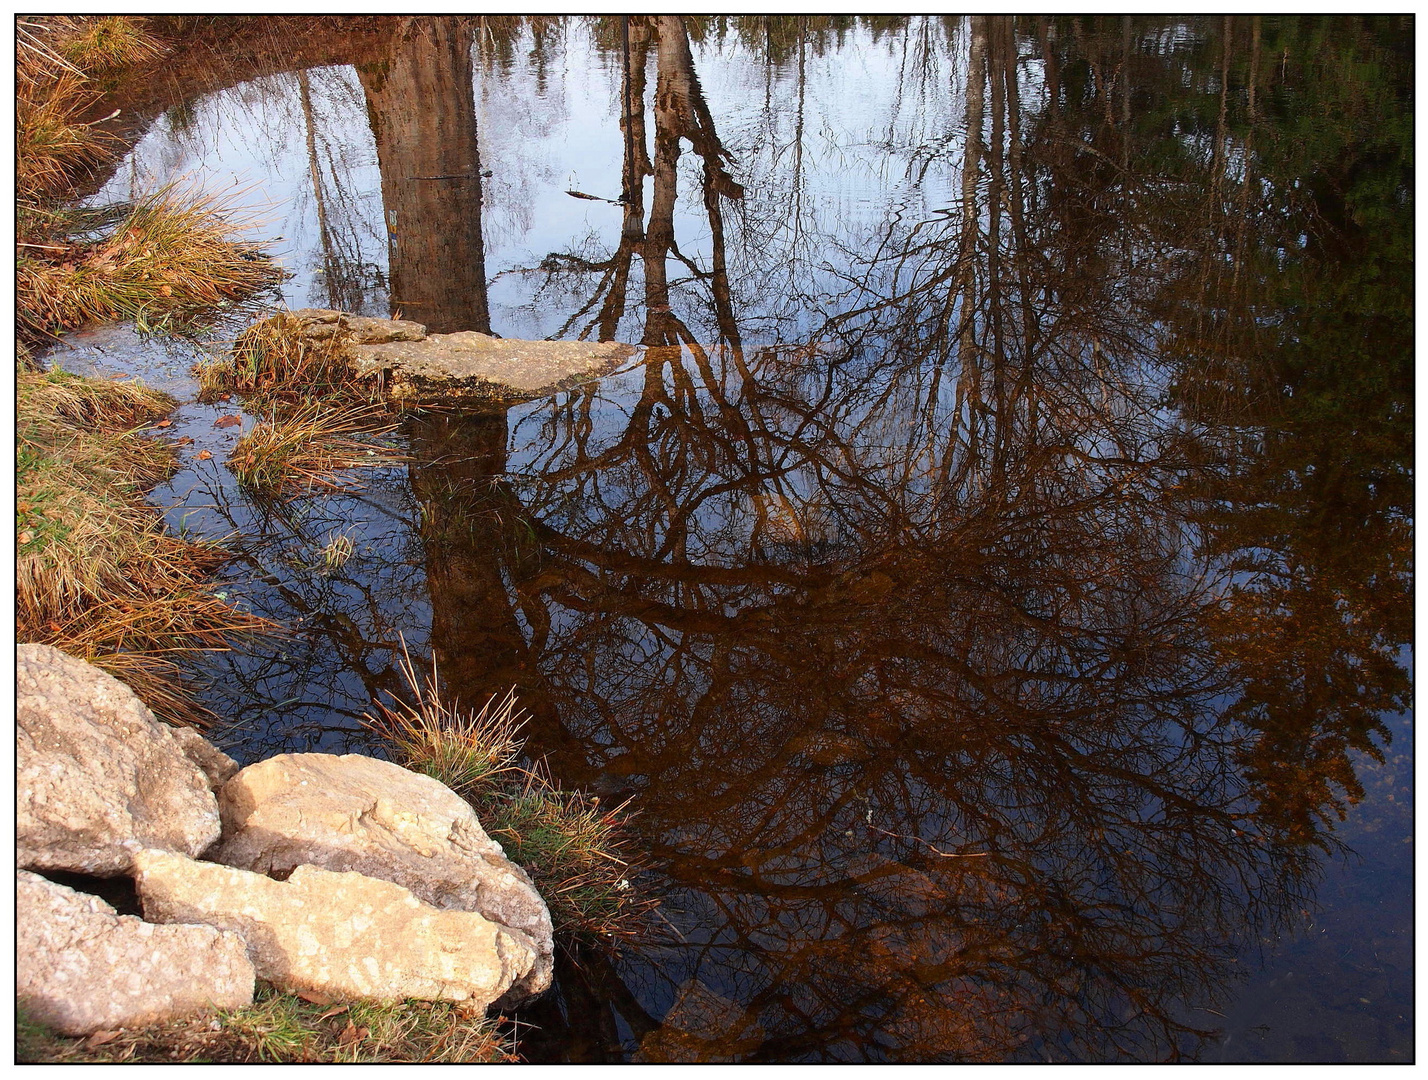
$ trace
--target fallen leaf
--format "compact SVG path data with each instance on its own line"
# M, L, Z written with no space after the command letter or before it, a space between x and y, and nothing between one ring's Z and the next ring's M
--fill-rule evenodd
M237 415L225 415L216 420L214 426L222 428L241 425L241 418Z
M163 428L171 426L172 422L171 420L166 419L156 423L154 426L158 428Z
M30 513L33 509L33 504L26 502L17 503L16 509L18 513Z
M221 402L227 402L231 400L231 395L226 393L218 396L217 400Z
M112 1041L118 1037L122 1032L118 1030L102 1030L93 1033L86 1041L86 1047L96 1047Z
M19 544L24 545L31 543L34 538L34 534L29 531L24 531L19 534L18 539Z
M195 456L196 460L207 460L213 457L211 452L207 450L202 450Z
M324 1006L331 1005L334 999L317 991L299 989L295 991L297 995L304 1000L317 1005Z
M50 632L58 634L62 632L63 628L59 623L52 621L47 624L47 628Z
M346 1027L338 1037L339 1045L350 1045L361 1042L370 1036L370 1028L366 1027L357 1028L350 1019Z
M173 446L186 446L192 444L194 440L192 437L181 437L173 441Z
M329 1010L320 1016L318 1019L323 1020L339 1015L348 1011L349 1005L343 1004Z

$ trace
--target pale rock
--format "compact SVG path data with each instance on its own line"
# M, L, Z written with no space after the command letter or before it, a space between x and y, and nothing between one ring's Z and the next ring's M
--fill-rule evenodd
M279 314L271 319L286 329L294 329L302 337L315 340L337 338L348 343L385 343L395 341L419 341L426 337L426 326L412 321L354 315L334 310L306 308Z
M17 744L17 865L40 870L65 870L110 877L127 871L132 847L147 846L197 855L219 838L218 806L206 775L188 756L177 730L161 723L126 685L94 666L44 644L17 645L16 694Z
M605 375L639 350L617 342L572 342L505 339L475 331L461 332L429 335L421 341L399 341L355 347L352 351L354 370L361 376L385 371L398 381L437 387L453 384L488 384L518 397L542 397L577 383Z
M350 341L359 344L382 344L392 342L411 342L420 341L428 337L425 325L413 321L350 315L343 315L342 320L343 327Z
M236 761L193 729L175 726L169 729L179 743L184 753L206 776L210 790L216 792L239 771L240 767Z
M396 394L509 402L543 396L612 372L619 363L639 353L637 347L617 342L507 340L474 330L428 335L426 325L409 321L361 316L333 310L308 308L281 313L266 321L283 331L313 340L332 340L346 346L356 376L377 379Z
M469 803L438 781L385 761L359 755L285 754L245 767L219 792L224 841L209 854L214 861L264 874L281 875L305 863L334 871L352 871L400 884L437 909L474 912L528 936L535 944L538 960L513 988L510 1002L546 990L553 974L553 933L550 912L525 871L507 858L500 845L486 834Z
M442 911L424 903L402 886L353 872L336 873L305 865L297 867L286 880L278 881L259 874L148 849L135 854L136 879L145 917L156 922L200 922L241 934L259 977L286 989L343 998L469 1001L481 1008L497 1000L532 970L538 954L529 938L472 912Z
M121 916L99 897L81 893L22 870L17 871L16 926L17 1005L31 1017L66 1035L85 1035L100 1030L139 1026L251 1004L256 973L240 936L208 925L155 925L133 916Z

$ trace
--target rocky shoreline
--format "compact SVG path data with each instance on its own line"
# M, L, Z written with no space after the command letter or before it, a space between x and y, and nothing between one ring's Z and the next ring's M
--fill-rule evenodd
M553 966L551 914L523 869L509 860L460 795L429 777L363 755L285 754L243 768L196 732L163 724L121 681L48 645L17 645L17 1000L25 1014L67 1035L81 1035L240 1007L251 1002L257 978L294 993L340 999L457 1001L473 1010L512 1005L549 988ZM99 896L50 879L132 882L142 915L123 914Z

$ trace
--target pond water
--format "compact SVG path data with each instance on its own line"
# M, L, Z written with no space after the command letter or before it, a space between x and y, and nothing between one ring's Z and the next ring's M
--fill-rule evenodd
M97 198L118 200L179 177L267 205L261 230L292 273L283 300L520 337L619 339L648 347L614 376L500 413L417 415L402 432L413 462L339 495L255 505L233 486L212 406L185 405L177 426L211 451L154 494L176 528L230 541L224 588L292 633L212 662L206 699L241 759L285 751L370 751L358 722L375 694L401 691L400 647L437 659L449 694L474 705L513 686L530 714L528 747L562 784L631 803L641 888L662 900L645 936L616 950L582 946L562 960L555 992L521 1012L522 1054L534 1061L1412 1061L1412 19L440 18L393 22L380 32L272 19L232 22L234 61L208 69L181 57L150 86L132 149ZM72 354L121 366L126 349L80 338ZM339 533L356 542L345 566L321 569L320 549Z

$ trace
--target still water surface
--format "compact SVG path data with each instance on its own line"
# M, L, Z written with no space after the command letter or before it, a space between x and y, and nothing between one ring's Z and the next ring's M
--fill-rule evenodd
M528 1060L946 1061L1087 1060L1409 1061L1412 1057L1411 723L1412 351L1412 19L669 18L427 19L317 34L280 20L233 23L244 63L175 65L135 96L135 146L98 197L119 199L184 174L217 191L248 186L270 202L263 230L292 273L283 300L523 337L619 339L649 347L622 373L503 413L416 416L403 432L414 462L348 494L259 505L244 501L214 454L156 493L176 526L237 539L228 588L295 634L258 652L219 658L208 695L239 755L368 749L357 722L375 693L400 691L398 640L438 660L450 693L471 704L515 685L530 714L529 745L561 782L632 804L642 887L663 899L646 937L616 952L583 946L562 965L556 992L523 1012ZM334 533L353 537L358 554L339 570L313 569ZM189 405L180 419L214 439L207 407Z

